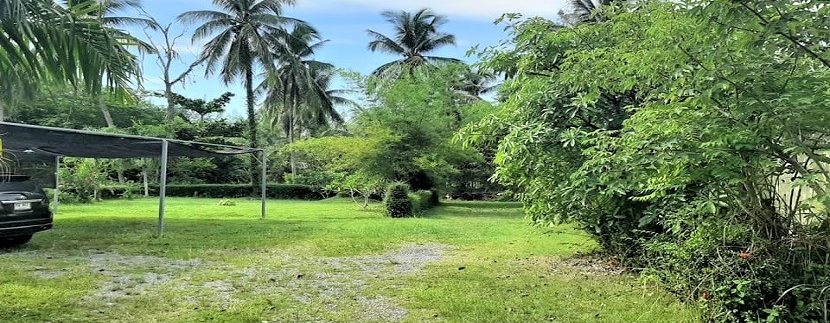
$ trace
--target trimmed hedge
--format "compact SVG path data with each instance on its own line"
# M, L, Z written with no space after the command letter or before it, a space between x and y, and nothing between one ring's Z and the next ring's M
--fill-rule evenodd
M387 187L384 202L387 215L394 218L410 217L424 212L438 205L440 201L437 191L422 190L410 193L408 184L398 183L394 183Z
M409 194L409 198L412 202L412 210L414 214L418 214L426 211L438 205L439 203L439 194L435 191L421 190Z
M167 190L166 195L172 197L196 197L219 198L231 198L252 197L252 189L250 184L172 184L167 186ZM273 199L322 200L326 192L306 185L286 184L267 184L267 197ZM137 185L115 185L101 188L100 193L102 199L109 199L136 196L141 196L143 193L143 188ZM158 195L158 185L151 185L149 188L151 195Z
M180 185L168 185L166 192L167 196L180 197L197 197L220 198L233 198L248 197L252 196L252 189L250 184L190 184ZM267 197L273 199L321 200L324 196L320 190L307 185L287 184L267 184ZM157 194L158 186L149 188L153 194ZM256 193L259 194L259 189Z
M387 187L384 202L387 215L394 218L413 217L413 203L409 196L409 185L402 183L393 183Z

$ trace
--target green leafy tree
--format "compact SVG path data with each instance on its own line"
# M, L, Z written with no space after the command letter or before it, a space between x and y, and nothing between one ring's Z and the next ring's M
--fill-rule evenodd
M309 166L308 172L316 174L321 173L330 174L326 183L317 183L329 189L344 192L349 192L353 199L358 195L363 197L363 209L367 208L372 195L380 194L388 180L382 175L389 172L390 165L384 161L388 155L388 147L398 140L388 129L380 128L373 128L359 136L334 136L308 139L285 146L284 150L291 154L295 154Z
M169 94L173 101L174 107L178 107L186 111L194 113L198 116L197 120L203 123L206 121L206 117L211 114L221 113L225 111L225 107L230 101L234 94L230 92L226 92L217 98L207 101L200 99L190 99L176 93Z
M46 88L41 88L37 97L19 102L16 109L8 115L8 121L39 125L77 129L99 129L108 127L107 123L101 116L99 97L89 94L86 90L62 86L54 86ZM104 101L113 118L116 128L128 128L135 124L157 124L163 121L163 111L149 102L135 99L125 100L112 93L103 93Z
M601 8L605 19L564 28L540 17L513 23L513 49L490 51L487 68L516 71L500 92L505 99L500 110L463 133L473 143L498 144L496 180L519 189L528 215L540 224L571 221L581 225L609 252L636 268L644 268L643 275L664 283L666 288L700 305L707 321L820 321L824 314L823 292L830 285L827 202L828 175L826 164L828 101L821 95L830 74L825 43L811 41L826 36L828 9L814 2L705 0L682 3L649 2Z
M466 180L486 182L486 178L492 173L492 167L484 162L485 158L478 150L465 148L451 140L453 133L465 123L477 121L483 115L482 111L492 110L492 106L482 101L470 104L452 88L455 80L452 76L457 75L467 67L461 66L449 66L415 78L402 78L372 93L372 104L359 111L348 125L349 135L314 138L296 142L286 148L305 166L297 172L301 174L323 171L333 174L332 188L339 191L356 192L364 196L381 193L384 185L396 181L406 182L416 190L468 188L475 185L456 184ZM479 164L486 174L483 179L461 178L474 172L467 171Z
M393 25L394 30L392 36L388 36L376 31L368 30L369 36L373 39L369 44L369 49L374 52L378 51L402 56L402 58L383 65L374 71L372 75L379 76L383 75L393 78L398 78L403 70L408 71L409 75L413 75L416 68L426 64L459 62L457 59L437 56L430 56L429 53L445 46L454 45L456 40L454 35L448 34L438 30L448 21L445 16L435 14L430 9L422 9L414 13L403 11L396 12L388 11L381 13L385 19Z

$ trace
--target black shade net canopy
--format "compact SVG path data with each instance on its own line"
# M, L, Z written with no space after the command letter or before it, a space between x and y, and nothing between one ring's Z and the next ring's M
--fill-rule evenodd
M55 166L54 178L55 196L55 208L59 197L58 172L61 157L98 158L108 159L125 158L156 158L160 159L158 238L162 235L164 224L166 188L167 184L167 162L170 157L214 158L245 154L259 155L261 170L261 210L263 220L266 214L266 155L264 150L260 149L168 139L50 127L4 122L0 122L0 139L2 139L2 152L4 160L16 164L51 164Z
M0 122L0 138L2 138L4 151L10 153L19 158L36 159L44 159L44 155L91 158L158 158L164 141L168 142L168 152L170 157L202 157L206 158L255 153L257 149L157 138L49 127L4 122Z

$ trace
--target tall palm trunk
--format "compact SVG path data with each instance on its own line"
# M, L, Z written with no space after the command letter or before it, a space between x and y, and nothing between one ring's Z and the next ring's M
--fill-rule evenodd
M98 101L100 109L104 117L107 127L113 128L115 125L113 121L113 119L104 99L103 94L99 94Z
M246 98L248 118L248 124L250 139L250 144L251 148L258 148L258 143L257 130L254 93L253 86L253 73L251 64L249 63L245 71L245 78ZM252 182L252 189L254 194L256 193L260 183L260 181L257 170L258 163L256 159L252 157L251 159L250 171Z
M283 81L283 88L284 100L283 104L286 111L287 125L286 134L289 144L294 143L295 115L295 100L293 88L288 81ZM289 157L291 172L292 176L296 175L297 169L295 156L293 152L289 152Z
M296 139L295 137L296 133L296 117L297 97L293 94L291 95L292 99L290 101L289 130L289 143L294 143ZM297 171L296 159L293 151L290 155L290 159L291 169L292 175L296 175Z

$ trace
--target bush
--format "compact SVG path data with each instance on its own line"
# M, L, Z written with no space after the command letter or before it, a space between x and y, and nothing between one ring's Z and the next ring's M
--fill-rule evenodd
M413 217L413 203L409 196L409 186L404 183L393 183L387 187L384 204L386 208L387 215L394 218Z
M412 206L413 214L418 214L426 211L438 205L439 203L439 197L437 191L421 190L409 194L409 198L412 202Z

